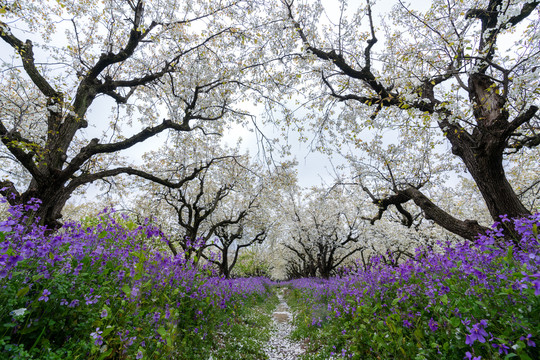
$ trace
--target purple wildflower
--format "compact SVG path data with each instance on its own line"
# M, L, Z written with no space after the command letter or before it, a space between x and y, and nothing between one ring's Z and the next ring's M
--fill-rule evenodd
M47 302L49 300L48 296L52 293L47 289L44 289L41 296L38 300L39 301L43 301Z
M533 282L533 287L535 290L535 296L540 296L540 280L536 280L534 281Z
M90 336L95 339L95 345L98 346L102 345L103 343L103 339L101 335L104 332L99 330L101 328L97 327L95 332L91 333Z
M495 348L498 349L499 354L503 354L504 351L504 354L508 354L509 347L504 344L498 344L494 343L490 345Z
M432 332L435 332L438 328L438 323L433 320L433 318L430 318L429 324L428 324Z
M465 341L467 345L473 345L475 341L479 341L479 342L483 343L487 340L484 338L488 336L488 335L484 328L487 324L487 320L481 320L480 323L474 324L469 330L470 334L466 336L466 341Z
M532 334L528 334L527 337L522 336L521 338L520 336L520 340L525 341L526 341L527 345L531 347L536 347L536 346L535 342L531 340Z
M403 321L403 326L407 328L412 328L413 326L411 322L410 324L410 321L406 319L404 320Z
M473 354L469 353L471 352L466 352L466 357L465 355L464 359L471 360L481 360L481 356L473 357Z
M0 232L9 232L11 231L13 226L18 222L14 221L16 220L10 219L9 220L0 222Z

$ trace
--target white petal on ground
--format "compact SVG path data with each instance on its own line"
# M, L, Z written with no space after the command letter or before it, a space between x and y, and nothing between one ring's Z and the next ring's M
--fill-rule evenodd
M292 324L293 315L290 311L290 309L284 300L282 293L278 293L278 297L281 302L273 313L274 331L268 343L265 347L265 351L269 359L270 360L296 360L304 351L300 343L292 341L289 337L291 332L294 328Z

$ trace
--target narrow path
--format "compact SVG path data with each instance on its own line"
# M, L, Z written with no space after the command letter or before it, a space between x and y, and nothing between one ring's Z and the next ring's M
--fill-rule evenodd
M300 344L291 340L289 337L292 330L293 330L292 319L293 316L283 297L283 288L277 294L280 302L273 313L273 320L275 329L268 343L265 347L265 351L269 359L270 360L296 360L304 351Z

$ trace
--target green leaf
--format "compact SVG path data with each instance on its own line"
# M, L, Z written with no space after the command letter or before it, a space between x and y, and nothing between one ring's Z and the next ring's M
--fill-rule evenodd
M26 286L26 287L19 289L16 295L17 297L21 297L25 295L29 292L30 289L29 286Z
M456 317L452 317L450 320L451 325L455 328L458 328L460 325L461 320L460 319Z
M131 287L126 284L127 285L125 285L121 288L124 293L128 296L132 295L131 294Z
M108 335L113 331L115 327L113 326L107 326L103 331L103 332L102 336L104 337Z
M441 302L445 305L449 304L448 303L448 298L447 294L444 294L441 298Z
M110 348L100 356L99 360L109 358L112 353L113 353L114 349L114 348L110 347L112 348Z
M164 327L163 326L159 328L158 327L157 331L159 335L163 338L165 338L165 337L167 333Z

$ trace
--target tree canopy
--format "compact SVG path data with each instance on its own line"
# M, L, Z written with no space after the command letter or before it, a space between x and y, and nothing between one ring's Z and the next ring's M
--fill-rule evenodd
M134 193L132 209L159 220L185 252L198 237L208 246L215 235L220 240L213 245L227 257L228 251L268 238L262 247L280 242L300 260L312 257L308 265L318 264L318 274L327 277L342 263L365 250L405 254L408 246L377 249L366 239L373 234L385 238L385 229L401 223L409 240L429 243L434 231L428 219L455 236L471 240L486 229L487 221L530 214L538 208L540 173L538 165L540 138L540 69L540 1L530 0L433 0L421 9L397 0L393 8L379 17L375 15L383 3L371 2L275 0L172 1L110 0L100 2L52 0L43 2L0 0L0 81L2 88L0 95L0 192L14 206L38 197L43 202L37 214L50 229L58 229L65 204L78 190L94 182L129 176L136 179L114 189L120 193ZM263 133L271 125L286 133L295 128L321 152L346 159L346 165L336 168L335 182L323 189L298 189L291 159L254 159L237 148L222 145L231 127L251 122ZM140 159L135 158L130 151L146 146L153 148ZM215 262L228 274L227 259ZM264 144L284 145L281 139ZM114 105L105 115L104 107Z

